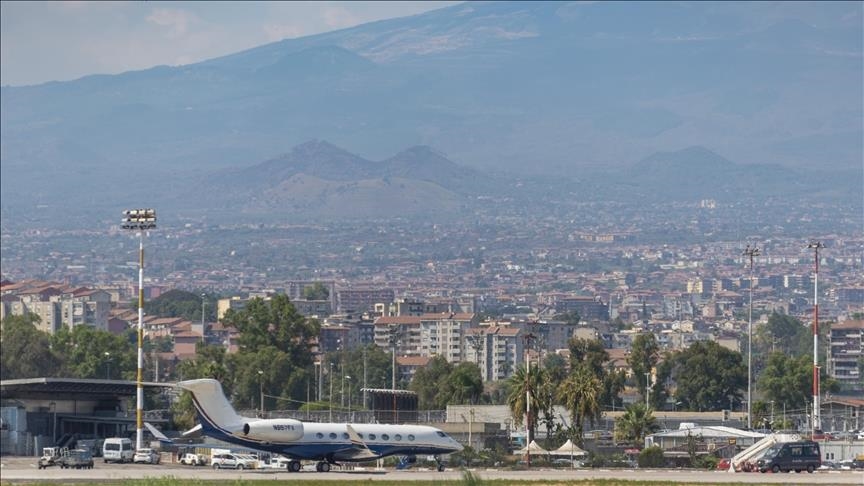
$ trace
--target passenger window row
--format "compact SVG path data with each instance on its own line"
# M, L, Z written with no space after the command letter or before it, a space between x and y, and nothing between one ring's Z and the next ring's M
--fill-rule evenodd
M380 435L381 440L386 441L390 440L390 435L385 433ZM401 434L396 434L392 437L394 441L402 441L403 437ZM329 435L329 439L334 440L340 436L336 433L331 432ZM368 440L377 440L377 435L371 432L368 436ZM407 441L415 441L415 436L412 434L407 434ZM320 439L324 439L324 434L320 432L316 433L316 438ZM347 440L350 438L348 433L342 433L342 439ZM361 439L364 439L364 435L361 433L357 433Z

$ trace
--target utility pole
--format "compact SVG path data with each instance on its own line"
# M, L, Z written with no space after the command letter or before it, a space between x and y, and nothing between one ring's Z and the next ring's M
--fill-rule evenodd
M742 255L749 257L750 269L749 302L748 333L748 362L747 366L748 370L747 399L747 419L748 429L752 429L751 407L752 401L752 321L753 299L753 288L754 284L753 275L753 265L754 257L760 255L760 250L755 246L751 247L748 243Z
M826 247L820 242L811 242L807 248L814 250L814 261L815 265L814 282L814 316L812 329L813 333L813 411L811 427L811 436L814 434L816 429L821 429L820 405L819 400L819 385L818 344L818 314L819 310L818 303L818 284L819 262L819 250Z
M530 360L530 351L532 342L536 337L533 333L529 333L524 336L526 343L526 378L528 385L526 388L526 465L530 468L531 464L530 459L531 427L531 383Z
M650 406L650 399L649 401L650 393L650 385L651 387L650 378L650 372L645 372L646 380L646 392L645 397L646 411Z
M362 389L363 397L363 408L367 408L367 348L364 344L363 351L363 391Z

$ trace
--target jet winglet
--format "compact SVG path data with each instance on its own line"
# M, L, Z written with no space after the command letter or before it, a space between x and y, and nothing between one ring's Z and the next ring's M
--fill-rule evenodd
M346 424L346 430L349 436L349 439L356 450L351 455L353 459L373 459L379 457L372 451L371 451L356 431L350 424Z

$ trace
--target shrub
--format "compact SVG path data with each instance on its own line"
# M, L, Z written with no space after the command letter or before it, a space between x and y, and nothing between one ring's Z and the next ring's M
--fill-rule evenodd
M665 460L662 447L657 446L652 446L642 450L639 454L638 459L638 463L639 467L663 467L665 464Z

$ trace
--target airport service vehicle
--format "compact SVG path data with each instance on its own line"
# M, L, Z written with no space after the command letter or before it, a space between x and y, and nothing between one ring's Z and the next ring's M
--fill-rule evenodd
M185 453L181 458L179 462L184 465L199 466L206 465L206 459L204 455L192 453Z
M156 451L152 449L148 448L142 448L135 451L133 458L133 463L159 464L161 460L160 454Z
M103 444L103 460L105 463L112 462L118 462L123 463L133 461L134 453L131 440L127 438L106 438Z
M211 462L213 469L236 469L240 470L247 469L254 469L257 461L253 456L229 453L214 454L211 460Z
M37 465L38 469L42 469L56 465L58 465L60 460L63 456L68 454L68 449L56 447L45 447L41 456L38 461Z
M61 468L92 469L94 465L93 457L91 451L88 449L75 449L70 451L69 451L67 455L61 457L59 464Z
M332 465L338 465L343 462L363 462L389 456L403 456L432 455L437 462L439 471L445 470L440 455L461 451L464 447L441 430L430 426L412 425L327 423L302 422L294 419L263 419L244 417L237 414L226 398L219 382L212 379L200 379L180 382L178 386L190 392L201 423L203 434L244 448L266 451L290 458L287 469L293 473L301 470L301 460L317 460L316 471L329 472Z
M792 470L799 472L806 470L808 473L812 473L821 466L821 457L819 443L812 441L800 441L794 442L779 443L772 447L758 460L757 465L760 472L764 473L770 470L775 473L782 471L787 472Z

